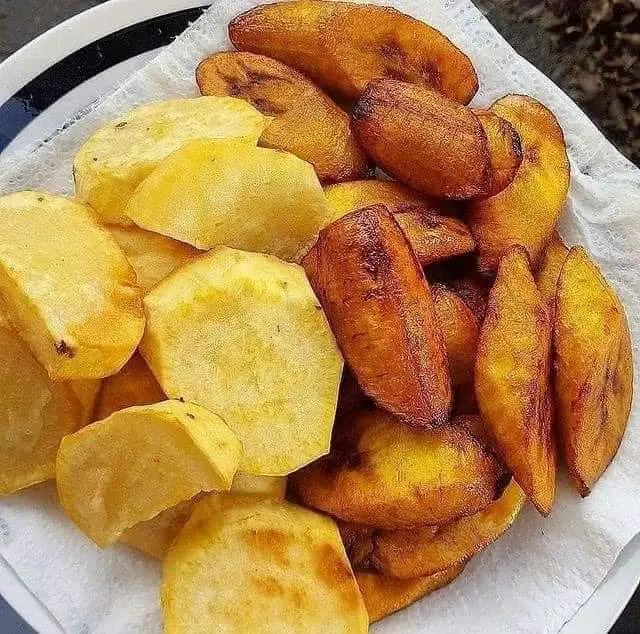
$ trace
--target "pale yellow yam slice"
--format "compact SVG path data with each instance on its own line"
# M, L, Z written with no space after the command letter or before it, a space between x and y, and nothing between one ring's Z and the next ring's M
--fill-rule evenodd
M241 454L240 442L219 417L192 403L166 401L154 405L134 407L122 410L67 437L61 443L57 458L56 471L59 498L68 515L98 545L104 547L116 541L127 528L146 520L202 491L226 490L230 488Z
M91 205L106 223L130 223L124 214L125 206L136 188L155 168L159 163L188 140L200 138L241 138L247 142L255 144L269 120L244 100L227 97L201 97L192 99L177 99L150 103L137 108L105 124L92 134L80 149L74 160L74 174L77 198Z
M167 554L163 568L162 600L166 634L199 633L254 634L365 634L368 630L367 613L335 525L332 520L292 504L248 496L211 496L198 503L191 517Z
M313 167L292 154L272 149L254 147L236 140L204 140L190 141L166 159L138 188L127 205L126 214L139 226L190 244L200 249L208 249L220 245L275 255L289 261L299 259L314 242L320 229L330 221L331 212Z
M160 513L152 519L140 523L128 529L122 535L119 540L157 559L163 559L167 551L190 516L196 503L206 495L232 495L241 494L262 496L283 501L286 487L286 478L282 477L250 476L236 473L229 493L219 493L199 494L194 497Z
M137 352L123 368L120 372L104 380L95 406L94 420L101 420L120 410L134 406L149 405L166 400L166 396L143 358Z
M256 475L286 475L328 452L343 364L342 358L323 312L315 297L302 268L271 256L220 248L183 266L155 287L144 299L148 323L140 349L166 394L173 398L183 397L219 414L240 438L244 448L240 472Z
M0 495L7 495L55 476L55 463L58 447L64 435L74 432L88 422L98 385L98 381L53 382L6 319L0 312L0 420Z
M102 378L119 370L132 355L142 335L144 324L141 293L136 283L133 269L111 235L101 227L88 207L64 198L36 192L21 192L0 198L0 295L7 317L54 380Z
M158 234L140 229L134 226L108 225L107 228L126 255L136 274L138 284L144 293L148 292L153 286L166 277L175 269L194 257L200 254L198 250L189 245Z

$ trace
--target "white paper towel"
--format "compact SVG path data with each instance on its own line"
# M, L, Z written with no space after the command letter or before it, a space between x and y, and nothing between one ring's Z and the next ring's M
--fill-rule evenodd
M614 463L588 499L580 501L562 475L552 516L545 520L528 507L505 537L471 561L463 575L453 584L372 628L378 634L446 634L461 631L467 634L517 633L538 634L558 632L592 593L613 564L618 553L640 529L640 417L636 401L623 445ZM507 92L531 94L552 108L565 130L573 171L570 204L561 221L561 234L570 243L584 243L624 300L632 331L636 362L640 357L640 172L611 146L573 102L549 80L516 54L468 0L381 0L440 29L471 56L479 74L481 90L474 103L486 105ZM161 631L158 565L121 546L101 551L68 522L57 507L51 485L43 485L0 502L0 553L29 589L50 611L67 632L75 634L157 633ZM157 99L195 94L194 68L207 53L229 47L225 28L230 18L258 3L249 0L218 0L209 12L120 89L30 155L0 160L0 193L29 187L72 193L71 167L73 152L99 122L112 118L141 103Z

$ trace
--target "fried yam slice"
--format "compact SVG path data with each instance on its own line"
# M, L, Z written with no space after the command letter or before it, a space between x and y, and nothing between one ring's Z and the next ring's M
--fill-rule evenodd
M292 491L306 504L346 521L390 529L442 524L476 512L486 507L503 488L505 474L500 463L465 428L448 425L428 431L411 429L386 412L376 409L353 413L349 420L336 427L330 454L289 477Z
M464 564L457 564L448 569L429 576L410 579L400 579L373 572L356 572L356 578L368 612L370 622L373 623L410 605L420 599L452 582L464 570Z
M418 263L402 231L389 212L383 206L372 206L351 213L334 222L321 231L318 242L302 263L318 298L324 309L338 344L352 372L365 393L380 405L411 425L421 427L442 424L448 420L451 402L451 388L445 346L429 287Z
M356 142L350 128L348 115L314 84L296 70L268 57L245 52L231 52L223 51L210 56L199 65L195 75L202 95L231 96L244 99L265 115L271 118L258 142L263 146L289 152L312 164L320 180L329 183L352 180L364 177L369 170L366 156Z
M115 412L132 406L149 405L163 401L167 398L145 361L140 354L136 353L124 367L121 371L103 381L96 403L94 415L94 420L102 420Z
M298 69L331 92L349 99L357 99L372 78L389 77L432 88L461 103L468 103L478 90L478 80L471 61L439 31L392 8L343 2L325 2L317 0L298 1L261 5L234 18L229 25L229 38L238 49L267 55Z
M619 447L627 424L632 402L633 380L632 346L624 307L614 291L582 247L573 247L562 267L557 287L554 335L555 361L555 400L563 451L570 475L581 495L586 497L611 462Z
M530 270L526 252L521 246L508 249L501 263L489 299L486 316L480 332L475 371L476 396L482 420L502 458L518 483L541 513L548 515L554 498L556 471L556 451L552 423L553 414L550 381L550 352L552 324L550 310L536 286Z
M424 194L444 199L459 200L486 197L491 189L491 164L487 135L478 117L469 109L432 90L390 79L373 79L367 87L352 112L352 127L360 144L371 158L386 172L401 182Z
M334 522L330 519L289 503L251 496L223 495L209 496L197 504L191 516L164 559L161 597L166 634L217 631L241 634L259 633L268 634L367 634L369 618Z
M524 505L526 496L520 487L513 480L498 499L478 513L458 520L435 529L429 526L412 530L392 531L379 531L374 538L374 546L369 559L382 574L406 579L435 574L457 564L465 563L473 556L501 537L513 523Z
M566 202L570 179L570 167L563 133L552 112L532 98L520 95L508 95L491 105L491 111L512 125L520 136L522 147L522 161L511 183L501 192L491 198L472 202L467 220L476 242L479 270L484 273L495 273L503 253L512 245L520 245L526 248L534 271L538 269L546 247L553 235L557 222Z

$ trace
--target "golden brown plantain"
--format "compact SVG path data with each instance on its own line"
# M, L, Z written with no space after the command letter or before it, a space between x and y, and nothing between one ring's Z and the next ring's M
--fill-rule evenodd
M552 401L550 383L550 352L552 324L550 310L537 288L531 273L526 252L522 247L512 247L506 253L501 262L494 285L490 293L486 316L480 333L475 371L475 386L480 415L502 458L518 483L542 515L548 515L554 499L556 471L556 452L554 435L552 431Z
M441 284L432 285L432 293L439 324L444 337L447 354L452 385L457 386L472 381L479 331L478 322L472 311L458 295Z
M511 124L519 134L522 146L522 161L512 181L502 192L488 199L471 203L467 219L476 243L480 272L493 273L497 268L501 257L511 245L521 245L526 248L534 271L538 268L545 249L552 236L558 219L566 202L570 179L570 169L563 132L552 112L532 98L519 95L507 95L492 105L491 111Z
M295 473L290 479L291 490L306 504L346 521L389 529L408 528L446 523L481 510L486 507L505 486L503 465L462 426L447 425L428 431L412 429L381 409L355 411L335 428L330 454Z
M370 157L385 171L401 182L424 194L444 199L461 200L486 197L491 190L491 165L487 135L478 117L469 109L432 90L390 79L373 79L367 87L352 112L352 127L359 142Z
M408 579L399 579L372 572L362 572L356 573L356 578L368 612L370 622L373 623L410 605L420 599L452 582L464 570L464 564L459 564L430 576Z
M349 117L330 98L299 72L277 61L264 56L245 52L232 52L222 51L207 58L197 67L196 80L203 96L231 96L244 99L265 115L272 117L259 139L262 146L290 152L312 164L320 180L328 183L356 179L365 176L369 169L366 157L356 142L349 126Z
M569 253L569 249L564 244L556 232L547 246L540 268L536 276L536 282L539 290L549 305L554 305L555 300L557 283L564 263Z
M512 481L499 498L480 512L440 527L434 532L434 527L429 526L411 530L389 531L379 531L373 538L373 548L368 560L383 574L404 579L434 574L447 569L454 565L463 563L495 541L505 533L517 517L526 500L525 494L515 481Z
M581 495L587 495L615 456L626 428L632 402L633 380L632 350L629 329L622 303L583 248L573 247L566 258L558 281L554 333L555 361L555 393L558 423L561 434L563 451L570 475Z
M478 80L471 61L440 32L425 24L392 8L341 2L325 2L317 0L296 1L261 5L234 18L229 25L229 38L238 49L267 55L296 68L330 91L348 99L357 99L372 78L389 77L432 88L461 103L468 103L478 90Z
M382 206L371 206L347 215L323 229L315 246L302 262L310 282L326 314L337 342L352 372L365 393L380 405L411 425L421 427L443 424L448 420L451 403L451 385L444 341L428 284L404 234L389 212Z
M522 149L519 135L511 124L489 110L473 109L474 113L479 119L484 129L488 139L491 169L491 186L488 196L494 196L506 188L512 181L522 161Z
M472 252L475 246L470 231L462 221L442 214L453 211L451 205L425 197L394 181L365 180L336 184L325 189L326 197L335 214L334 220L360 208L383 203L394 216L406 235L421 265L425 266L452 257Z

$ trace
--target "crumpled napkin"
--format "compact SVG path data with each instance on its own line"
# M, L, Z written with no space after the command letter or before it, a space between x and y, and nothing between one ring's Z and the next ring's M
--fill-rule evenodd
M561 475L556 503L549 519L542 519L529 505L505 537L472 560L455 583L371 628L379 634L519 633L536 634L558 632L592 593L613 564L621 549L640 531L640 418L636 401L623 444L612 466L589 498L581 501ZM379 4L390 4L440 29L472 58L480 78L481 90L474 103L485 106L509 91L534 95L554 111L565 130L573 172L570 200L559 230L568 243L585 245L618 291L627 309L637 361L640 357L640 172L614 149L573 102L547 78L516 54L468 0L373 0ZM162 630L158 593L161 567L121 545L101 552L59 511L51 483L0 501L0 554L67 633L158 633ZM194 68L206 54L229 47L225 29L230 18L258 3L251 0L217 0L206 14L112 95L78 115L73 124L31 153L0 160L0 193L33 187L72 194L71 163L76 148L98 124L146 101L195 94Z

